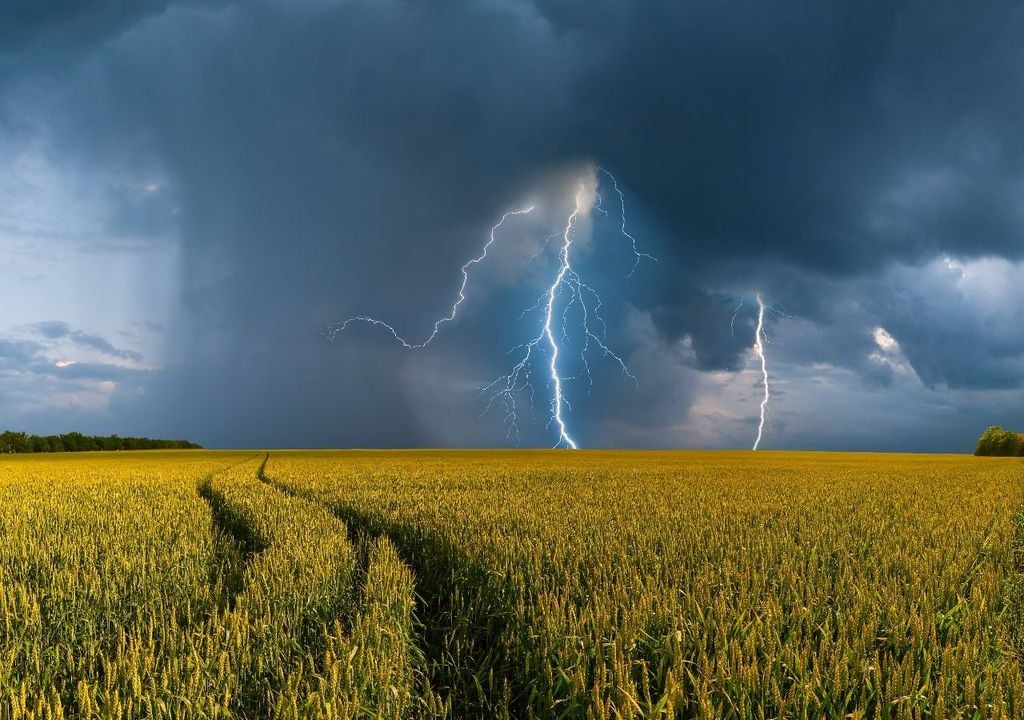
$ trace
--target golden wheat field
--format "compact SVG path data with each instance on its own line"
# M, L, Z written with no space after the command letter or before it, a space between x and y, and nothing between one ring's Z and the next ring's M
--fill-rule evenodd
M0 720L35 718L1024 718L1022 608L1024 461L1007 458L806 453L486 452L154 452L0 457Z

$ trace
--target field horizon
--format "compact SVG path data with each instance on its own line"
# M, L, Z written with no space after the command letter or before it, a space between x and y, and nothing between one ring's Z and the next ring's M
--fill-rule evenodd
M19 458L40 457L81 457L109 455L115 453L119 455L136 454L145 456L160 453L249 453L263 452L388 454L441 454L445 453L464 454L550 454L554 457L581 455L622 454L653 455L726 455L733 454L746 456L769 455L777 456L788 455L884 456L889 457L911 456L960 457L979 457L968 451L935 452L931 451L854 450L804 449L783 449L761 448L755 451L748 448L661 448L657 449L641 448L587 448L567 449L563 448L467 447L303 447L242 446L218 448L214 447L104 451L93 450L70 453L51 452L18 454L10 454ZM978 458L983 460L1021 458L1014 456L984 456Z

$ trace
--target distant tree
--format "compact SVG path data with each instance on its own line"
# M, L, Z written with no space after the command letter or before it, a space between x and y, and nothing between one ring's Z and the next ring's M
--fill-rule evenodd
M7 453L12 453L31 452L31 444L26 434L12 431L5 431L0 436L0 452Z
M981 456L1024 456L1024 435L1013 431L1004 429L998 426L992 426L985 430L979 439L976 449L975 454Z
M60 436L65 450L69 452L76 452L86 450L84 441L84 437L81 433L75 432L64 434Z
M999 447L1000 452L998 454L1002 456L1019 456L1021 449L1021 439L1018 433L1008 430L1004 430Z
M990 456L998 454L998 447L1003 434L1002 428L998 426L991 426L983 432L980 438L975 451L975 455L982 456Z
M30 436L23 432L13 433L14 441L14 447L13 452L20 453L27 453L32 452L32 444Z
M10 453L14 452L13 447L13 433L9 431L4 431L0 436L0 453Z
M77 432L73 432L62 435L41 436L12 431L0 432L0 453L80 452L85 451L112 451L136 449L201 449L202 446L185 440L170 440L130 437L121 437L116 434L108 436L87 436Z

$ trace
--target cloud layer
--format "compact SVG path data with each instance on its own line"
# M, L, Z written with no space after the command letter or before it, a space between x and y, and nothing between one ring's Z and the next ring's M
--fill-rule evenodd
M61 241L94 252L153 252L153 246L174 245L174 307L159 318L169 339L144 382L116 385L105 413L134 434L163 434L228 445L494 445L503 441L502 419L484 416L472 390L503 370L505 349L525 339L517 310L531 304L548 267L524 262L565 213L573 180L597 162L614 170L625 189L632 231L659 261L624 279L628 254L611 228L596 223L585 263L606 296L612 340L632 361L641 389L622 384L615 367L600 368L600 389L577 396L573 421L587 444L651 446L748 445L757 402L747 367L753 327L748 304L731 323L737 301L759 290L786 314L770 321L777 415L764 446L963 449L988 422L1024 425L1020 402L1024 336L1013 326L1021 308L1022 75L1022 10L1008 1L968 9L954 3L822 5L779 3L501 1L436 3L380 2L137 3L97 2L1 15L0 152L38 169L6 179L24 200L5 216L9 237L38 238L49 206L77 207L73 226L90 228ZM466 313L435 349L410 357L370 331L327 344L314 329L357 312L385 316L414 334L449 308L462 262L471 257L503 210L540 202L540 221L510 229L503 252L474 278ZM143 358L104 339L128 326L93 335L58 322L35 326L39 335L94 351L128 368ZM552 432L538 421L523 440L548 445ZM144 282L130 296L145 307Z

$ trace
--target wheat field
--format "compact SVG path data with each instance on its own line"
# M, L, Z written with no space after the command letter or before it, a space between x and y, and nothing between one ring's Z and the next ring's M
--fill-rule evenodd
M46 718L1012 718L1024 716L1024 676L1021 663L1024 462L1012 458L808 453L590 452L260 452L155 451L0 457L0 719Z

